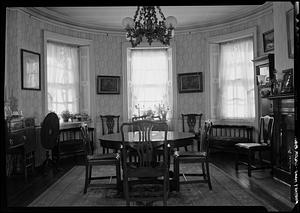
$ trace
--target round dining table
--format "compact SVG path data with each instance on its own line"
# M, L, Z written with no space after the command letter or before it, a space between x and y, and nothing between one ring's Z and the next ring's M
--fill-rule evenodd
M186 146L189 141L191 141L187 139L192 139L196 138L194 133L186 132L168 131L167 134L167 139L171 146L172 147L174 148ZM117 150L120 149L122 141L122 137L121 133L116 133L112 134L102 135L99 139L102 147L105 148L113 149ZM125 143L138 142L139 138L139 134L136 130L135 132L126 132L124 135L124 139ZM151 141L156 142L163 141L164 139L164 131L152 131L150 136L151 140Z
M194 133L186 132L168 131L167 134L167 139L172 149L186 146L191 144L193 139L195 138L195 134ZM99 139L102 147L117 150L119 150L121 146L122 142L122 134L120 133L116 133L112 134L102 135ZM164 139L164 131L152 131L150 137L152 142L159 146ZM136 131L134 132L126 132L124 135L124 139L125 143L131 143L138 142L139 140L138 132ZM172 177L170 180L170 191L175 190L178 184ZM122 191L122 186L118 187L118 191ZM170 177L173 172L174 171L170 171Z

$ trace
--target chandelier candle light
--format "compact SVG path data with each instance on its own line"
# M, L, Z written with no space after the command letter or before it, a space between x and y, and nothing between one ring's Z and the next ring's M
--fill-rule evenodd
M174 27L177 23L176 17L170 16L166 18L162 12L159 6L138 6L133 19L129 17L123 18L122 24L127 32L126 35L126 39L131 42L133 48L138 45L142 42L142 38L145 37L150 45L155 40L159 41L165 45L169 45L171 40L174 36ZM156 14L157 10L160 15L160 21Z

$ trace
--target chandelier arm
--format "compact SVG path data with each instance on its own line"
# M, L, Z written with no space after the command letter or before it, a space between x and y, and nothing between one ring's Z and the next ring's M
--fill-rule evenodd
M160 14L162 19L163 19L164 22L166 19L164 15L161 10L160 6L155 6L158 8L159 14Z

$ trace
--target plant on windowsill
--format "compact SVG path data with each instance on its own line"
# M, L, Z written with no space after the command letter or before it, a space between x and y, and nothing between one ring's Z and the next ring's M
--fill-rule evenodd
M170 109L169 106L165 106L164 104L159 104L158 109L158 113L163 121L167 120L166 119L167 114Z
M73 117L72 116L70 112L68 111L70 110L64 110L63 112L62 110L61 117L62 117L64 122L68 122L69 118Z

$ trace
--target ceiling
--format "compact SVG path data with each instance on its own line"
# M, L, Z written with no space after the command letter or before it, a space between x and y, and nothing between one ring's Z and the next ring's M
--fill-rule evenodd
M53 19L71 24L74 24L87 27L102 29L119 30L123 30L122 21L124 17L133 17L136 10L136 6L123 6L113 7L108 7L36 7L32 9L42 15ZM251 13L263 5L216 5L214 6L161 6L161 9L165 17L170 16L176 17L178 23L176 29L182 29L193 28L202 26L222 23L246 16L246 15Z

